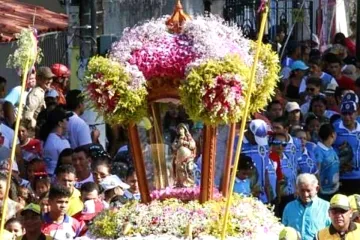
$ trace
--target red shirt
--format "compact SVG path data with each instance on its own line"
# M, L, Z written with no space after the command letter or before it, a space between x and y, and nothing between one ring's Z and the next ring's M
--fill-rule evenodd
M351 90L355 91L355 81L348 77L341 75L341 77L337 79L336 80L340 88L342 88L346 90Z
M21 146L21 152L24 160L26 161L30 161L35 158L41 158L42 156L42 145L40 140L36 139L30 138L28 142L25 144Z

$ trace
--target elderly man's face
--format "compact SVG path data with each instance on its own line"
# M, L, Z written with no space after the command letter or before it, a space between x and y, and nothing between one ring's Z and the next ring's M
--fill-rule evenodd
M314 197L317 196L318 188L319 188L317 184L306 183L302 183L297 186L297 192L300 199L303 203L307 203L311 202Z

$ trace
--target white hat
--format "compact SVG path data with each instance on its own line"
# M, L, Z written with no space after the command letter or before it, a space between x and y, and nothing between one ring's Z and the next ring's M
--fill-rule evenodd
M97 215L105 209L107 208L104 203L101 200L97 199L95 200L88 200L84 202L84 207L81 213L77 214L78 216L77 220L89 221L91 220Z
M250 130L254 135L256 143L260 146L264 146L268 144L268 127L265 121L259 119L255 119L250 122L249 128Z
M285 107L285 110L290 113L291 112L296 110L300 110L300 107L298 103L296 102L288 102Z
M326 94L335 94L336 88L339 86L336 84L330 83L329 85L328 83L326 90L323 92Z
M129 189L130 187L130 186L122 181L118 176L114 175L110 175L103 179L100 183L100 185L103 189L105 191L113 189L117 187L119 187L123 189Z

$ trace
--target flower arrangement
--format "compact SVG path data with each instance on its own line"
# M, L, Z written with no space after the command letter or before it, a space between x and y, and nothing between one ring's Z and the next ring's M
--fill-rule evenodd
M145 45L140 49L133 51L131 59L129 60L130 64L138 66L139 70L143 73L146 79L162 78L175 79L184 78L185 70L186 66L195 59L195 54L192 50L189 39L186 35L178 35L166 34L161 38L159 38L152 42Z
M141 74L136 75L131 73L128 68L123 66L119 63L103 57L95 57L90 60L85 77L86 92L85 97L91 101L93 107L110 123L126 123L131 120L136 122L141 120L145 116L146 110L145 98L147 94L146 86L146 82L144 78Z
M180 87L180 97L185 109L191 118L195 121L202 121L208 124L216 124L221 123L236 122L240 120L245 102L246 79L250 70L240 58L238 55L230 55L221 60L210 60L202 64L198 67L193 67L189 72L186 79Z
M271 45L267 44L263 44L261 49L258 68L257 69L257 77L256 86L253 90L251 98L250 114L253 114L262 110L265 108L268 102L275 93L275 88L279 79L278 73L280 72L280 64L278 55L272 49ZM252 40L251 45L251 54L255 54L256 48L256 43Z
M143 236L154 236L158 237L164 235L181 238L190 235L198 239L206 239L206 236L219 237L221 229L221 223L226 202L222 200L207 202L201 205L196 201L186 203L173 199L162 201L153 201L150 205L135 203L130 203L115 212L109 210L96 217L93 224L90 228L90 232L94 237L110 239L124 239L139 238ZM255 198L234 195L234 200L231 207L231 212L227 235L234 238L247 240L258 239L278 239L278 234L283 227L273 215L270 209Z
M195 199L199 199L200 193L200 189L199 187L193 188L176 188L166 187L168 188L157 190L155 190L151 192L150 196L152 200L157 200L162 201L173 198L179 200L183 202L187 202L191 201ZM215 188L213 192L214 195L214 199L221 199L222 197L221 193L216 189Z
M148 81L155 79L178 79L183 80L180 89L180 99L188 114L193 120L215 125L240 121L245 103L246 92L249 81L251 68L254 58L254 44L249 40L243 37L241 30L236 26L227 26L222 18L211 16L207 17L199 16L185 22L182 31L177 34L173 34L168 31L165 23L168 17L165 16L161 18L150 20L142 24L125 30L121 39L113 45L108 58L114 62L119 63L124 71L118 76L116 81L110 81L101 88L110 87L118 81L130 84L128 91L133 90L132 86L136 85L139 89ZM276 65L279 61L269 46L264 46L256 73L256 86L253 93L256 97L251 98L254 102L249 112L253 113L263 108L271 96L276 83L279 69ZM134 112L142 112L141 105L131 104L132 108L129 114L125 111L116 111L116 117L106 117L108 121L123 123L133 121ZM101 98L102 103L100 113L105 111L113 114L114 102L118 100L117 96L113 97L109 94L113 100ZM90 77L99 76L93 71L88 77L87 84L96 82L96 78L91 81ZM86 87L92 97L95 89ZM99 100L99 96L91 98L92 101ZM126 88L123 88L121 95L125 94ZM142 103L146 106L146 98ZM106 103L111 106L105 108Z

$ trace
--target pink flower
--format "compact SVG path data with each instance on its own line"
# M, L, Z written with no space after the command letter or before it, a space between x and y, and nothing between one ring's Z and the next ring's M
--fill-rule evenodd
M237 111L238 106L243 102L242 87L240 79L236 76L229 74L224 74L215 78L214 85L207 87L203 96L203 102L207 111L211 112L212 115L221 115L225 114L228 115L232 115L234 111Z
M149 43L145 44L139 49L133 51L129 60L129 63L137 66L144 75L146 79L149 79L162 77L175 79L184 77L186 66L191 62L195 60L196 56L191 47L191 40L187 37L183 35L171 35L167 34Z

